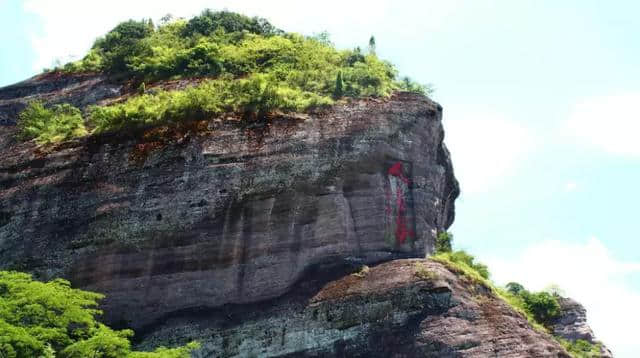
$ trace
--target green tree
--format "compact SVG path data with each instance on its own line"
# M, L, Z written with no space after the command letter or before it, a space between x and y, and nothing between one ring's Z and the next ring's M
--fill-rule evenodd
M336 77L335 89L333 95L335 99L341 98L344 94L344 85L342 75L342 71L339 71Z
M374 55L376 54L376 41L374 36L372 35L369 40L368 48L369 54Z
M509 282L506 286L507 291L514 295L518 295L522 292L525 291L524 286L516 282Z
M555 296L547 292L539 292L531 293L525 290L520 292L520 296L524 299L525 308L534 316L535 320L545 325L551 323L551 321L559 316L561 312L560 306Z
M453 235L450 233L445 231L439 233L436 238L435 245L435 254L450 252L452 251L452 247Z
M257 17L251 18L237 13L226 11L213 11L206 8L200 15L193 18L189 21L184 31L184 36L191 36L198 34L208 36L212 34L219 28L223 29L225 33L230 33L246 31L251 33L263 35L272 35L282 32L277 29L265 19Z
M130 330L116 331L97 321L96 317L102 313L97 307L102 295L72 288L68 281L60 279L44 282L35 281L29 274L14 272L0 271L0 357L43 357L82 358L86 357L107 358L136 357L137 352L132 352L129 339L134 333ZM141 352L145 357L162 358L187 358L191 350L195 349L197 345L191 344L186 346L173 349L161 348L154 352Z
M139 56L150 55L152 50L150 46L146 43L143 40L151 35L154 31L153 23L149 20L136 21L134 20L129 20L119 24L103 38L96 41L94 48L100 51L104 59L104 68L108 71L114 73L120 73L129 71L128 65L134 57Z

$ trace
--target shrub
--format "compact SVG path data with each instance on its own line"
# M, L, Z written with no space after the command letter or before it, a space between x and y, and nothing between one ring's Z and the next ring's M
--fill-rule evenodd
M544 325L550 324L552 320L558 317L561 313L561 309L556 297L546 292L539 292L531 293L525 290L520 292L520 296L523 298L526 310L530 312L534 316L535 320Z
M113 357L186 358L190 356L189 352L198 347L193 343L183 347L172 349L161 348L154 352L131 352L129 339L134 333L129 330L115 331L96 320L96 316L102 313L97 309L98 301L104 297L99 294L71 288L69 281L58 279L47 282L34 281L29 274L14 272L0 271L0 337L0 357L64 357L72 358L79 357Z
M556 338L561 345L569 352L572 357L577 358L590 358L601 357L601 344L592 344L587 341L580 339L573 342L566 340L567 339Z
M431 258L446 265L451 269L459 272L463 274L474 281L487 285L491 285L488 281L489 273L487 266L481 263L475 261L474 257L463 250L456 251L439 253L431 257Z
M83 60L65 65L64 70L70 72L103 70L114 74L131 76L148 81L175 77L196 76L208 76L215 77L227 74L240 77L255 73L267 73L275 75L279 81L285 81L290 86L323 95L332 96L335 89L336 76L340 71L344 85L344 96L387 96L401 85L395 80L396 72L392 64L380 60L372 53L366 56L358 49L351 51L337 51L326 35L314 37L307 37L279 31L264 19L248 17L227 11L217 12L206 10L189 21L178 20L164 24L155 29L150 21L129 21L119 24L102 39L97 40L89 54Z
M256 17L252 18L228 11L213 11L207 8L200 15L195 17L190 20L184 30L183 36L188 37L197 34L208 36L217 30L221 29L228 33L245 31L256 34L265 35L271 35L282 32L272 25L265 19Z
M209 80L199 86L180 91L160 91L155 94L150 94L134 97L123 103L105 107L91 107L89 121L95 128L95 132L101 132L148 126L161 123L203 119L223 113L230 112L237 112L249 118L259 118L274 110L293 111L302 111L309 108L332 104L330 98L292 88L278 81L273 76L257 74L243 79L233 80L225 79Z
M441 232L436 236L435 245L435 254L450 252L452 251L452 246L453 236L451 233L444 231L446 232Z
M145 20L139 21L129 20L118 25L106 35L104 39L98 39L92 48L100 52L103 57L104 69L113 73L125 73L129 72L129 64L134 57L149 55L151 51L150 45L142 40L150 36L154 31L153 23L149 20Z
M344 94L344 85L341 71L339 71L336 77L336 81L335 88L333 96L337 99L342 97Z
M68 104L55 105L51 108L47 108L40 102L36 101L29 104L19 115L18 125L20 130L18 135L22 139L35 139L38 144L50 144L86 135L88 133L83 120L80 110Z
M370 269L367 265L362 265L356 272L352 274L354 277L363 278L369 273Z
M431 281L432 280L436 280L438 277L437 273L434 272L430 270L429 269L424 263L420 262L416 262L414 265L414 276L415 276L420 279L425 280Z
M327 33L312 38L280 31L264 19L248 17L226 11L216 12L207 10L190 20L165 21L156 29L150 20L137 21L131 20L119 24L103 38L97 40L87 56L80 61L65 65L63 71L71 72L100 70L110 72L117 78L131 79L136 83L152 84L156 80L192 76L211 78L197 87L179 91L147 93L141 85L137 96L129 98L126 102L106 107L95 107L88 109L88 121L97 132L159 124L166 122L206 118L226 112L238 112L249 118L260 118L277 111L302 111L315 107L332 104L334 99L345 97L384 97L403 87L404 82L396 80L397 72L391 63L380 60L372 51L365 55L360 49L339 51L330 43ZM418 85L408 81L404 86L419 91ZM80 116L73 115L74 123L80 125ZM71 136L54 138L61 141ZM80 129L72 135L79 135Z
M521 284L515 282L511 282L506 285L506 292L502 295L508 302L524 311L529 318L540 325L547 326L553 322L561 313L561 308L557 299L557 296L544 291L538 292L531 292L525 289Z
M509 282L506 286L507 291L514 295L517 295L524 291L524 287L520 284L515 282Z
M404 91L416 93L424 95L428 95L433 93L433 89L427 85L423 85L412 80L409 77L405 76L397 83L399 89Z

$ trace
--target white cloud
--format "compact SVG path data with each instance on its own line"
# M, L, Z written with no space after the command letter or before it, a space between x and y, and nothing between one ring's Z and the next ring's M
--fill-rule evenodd
M446 136L445 141L451 152L455 173L462 185L463 194L487 192L503 183L511 175L515 173L523 160L534 147L534 136L532 130L513 120L507 119L498 114L480 113L469 115L453 113L446 113L444 122Z
M640 92L619 95L590 98L584 100L577 104L569 118L565 123L565 133L574 137L589 145L611 154L636 157L640 157L640 141L638 137L640 133Z
M577 183L573 181L570 181L565 184L565 191L569 192L573 192L573 191L577 190L578 186L578 184Z
M615 259L601 241L595 237L584 243L574 244L556 241L545 241L529 247L520 255L509 259L502 258L484 259L492 270L494 280L503 285L510 281L519 282L531 290L541 290L552 284L557 284L569 296L583 304L587 310L588 320L597 337L613 350L616 357L635 357L640 350L640 342L637 338L637 322L640 322L640 290L627 283L632 275L640 275L640 262L622 262Z

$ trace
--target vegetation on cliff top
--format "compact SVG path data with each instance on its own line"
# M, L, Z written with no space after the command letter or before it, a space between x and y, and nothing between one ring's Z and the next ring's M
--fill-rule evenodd
M58 357L81 358L87 357L104 358L187 358L198 345L194 342L182 347L170 349L162 347L153 352L132 352L129 338L133 336L133 331L129 330L116 331L97 321L96 317L102 313L97 307L99 300L103 298L102 294L73 289L68 281L60 279L44 282L34 281L30 275L16 272L0 271L0 357L5 358L28 357L42 357L47 358Z
M105 72L113 78L138 83L140 94L124 102L105 107L91 107L86 111L84 119L88 131L96 133L176 121L206 118L220 114L233 112L249 118L259 118L275 111L302 111L331 104L344 97L386 97L398 89L426 94L430 89L407 78L399 79L393 64L378 58L375 52L375 38L370 38L368 50L337 50L326 33L311 37L280 31L263 18L251 18L231 12L205 10L202 14L189 20L164 18L158 27L149 20L123 22L97 41L82 60L68 64L55 70L69 73L82 72ZM70 130L68 123L69 116L52 109L53 115L43 112L38 106L38 110L29 109L19 120L30 123L22 126L24 138L36 138L41 144L60 141L87 134L85 130ZM163 80L195 77L208 79L195 87L177 91L146 90L148 84ZM47 121L46 126L32 124ZM76 124L77 113L72 116Z

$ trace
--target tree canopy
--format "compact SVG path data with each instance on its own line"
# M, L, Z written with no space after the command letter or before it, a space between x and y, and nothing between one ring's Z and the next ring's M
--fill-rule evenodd
M16 272L0 271L0 357L5 358L27 357L110 358L128 357L133 358L189 358L189 352L196 348L198 344L192 343L175 349L160 348L154 352L132 352L129 338L133 337L133 330L113 330L96 319L102 312L98 308L98 301L103 298L101 294L74 289L68 281L60 279L44 282L33 280L29 274Z
M430 89L407 78L398 79L396 67L375 55L375 39L371 36L368 53L363 53L359 46L352 50L338 50L331 42L327 33L311 36L283 32L263 18L250 17L227 11L204 10L200 15L188 20L164 16L158 27L150 20L126 20L97 41L83 60L67 64L59 70L69 72L101 72L109 74L113 79L132 82L135 88L143 89L132 95L128 100L107 106L94 106L82 112L65 109L64 114L58 107L46 108L37 104L30 105L21 117L22 139L36 138L40 143L52 143L88 134L163 123L206 118L229 112L240 114L247 118L263 118L269 113L277 111L306 111L317 107L330 105L345 98L386 97L399 90L428 94ZM196 77L200 79L197 86L180 90L168 91L156 89L147 92L148 85L164 80Z

